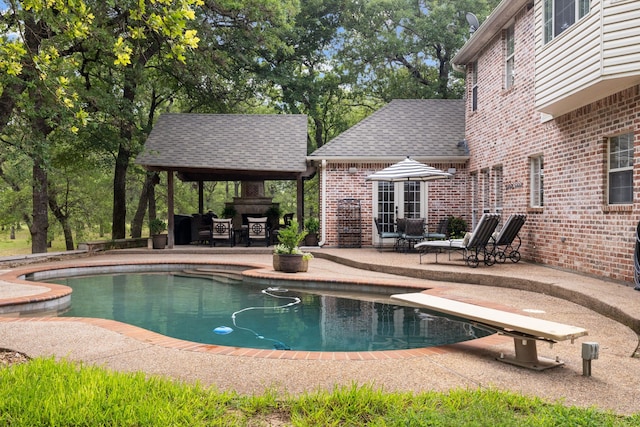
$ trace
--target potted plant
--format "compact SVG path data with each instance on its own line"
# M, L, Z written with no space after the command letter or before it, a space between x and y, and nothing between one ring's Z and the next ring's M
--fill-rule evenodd
M264 215L268 218L268 223L271 230L275 230L279 228L280 222L281 210L278 204L272 204L267 210Z
M235 207L231 204L227 204L223 209L222 213L222 217L227 219L230 218L234 218L237 213L237 211Z
M310 217L305 220L304 227L307 233L305 237L305 246L318 246L318 240L319 222L318 218L314 217Z
M303 266L303 262L312 258L312 254L306 254L301 251L299 247L300 243L304 240L306 234L305 230L300 231L298 223L294 219L289 226L280 229L277 237L280 243L275 246L273 257L274 269L280 271L291 273L302 271L306 271Z
M157 218L156 218L149 221L149 226L152 243L154 249L165 249L167 242L167 234L162 233L168 228L165 222Z

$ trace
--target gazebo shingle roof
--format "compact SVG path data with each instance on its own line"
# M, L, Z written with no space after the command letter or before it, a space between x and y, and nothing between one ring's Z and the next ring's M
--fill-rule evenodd
M175 170L183 180L213 180L236 179L249 177L257 179L291 179L307 170L306 162L307 138L307 116L301 115L176 114L162 114L157 121L145 144L145 150L136 158L136 163L142 165L151 170Z
M373 159L377 158L384 159L402 158L409 156L416 158L442 158L442 160L463 160L469 157L465 144L461 143L465 137L465 100L437 99L427 100L394 100L312 153L308 158L325 159Z

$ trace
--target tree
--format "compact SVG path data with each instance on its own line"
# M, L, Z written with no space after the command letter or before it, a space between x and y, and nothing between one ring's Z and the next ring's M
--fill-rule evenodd
M18 148L31 160L32 172L32 216L26 218L32 238L32 252L45 252L48 244L48 173L49 149L65 132L77 130L75 123L84 116L69 89L69 76L73 76L73 68L61 51L72 48L72 40L85 38L92 16L81 1L69 6L60 1L41 2L37 1L21 2L10 0L0 16L0 34L2 41L0 56L0 140L8 147Z
M341 52L343 62L357 78L359 89L377 96L386 102L394 98L458 98L462 96L461 87L454 84L450 61L469 36L469 26L465 18L466 12L473 12L483 16L490 12L499 0L374 0L370 1L350 1Z
M279 29L280 38L287 42L283 48L263 53L265 61L261 63L258 72L265 84L265 94L277 110L294 114L306 114L309 118L309 130L308 152L313 151L344 130L351 124L345 118L340 106L353 104L350 91L344 89L350 83L342 70L342 65L335 60L335 46L337 37L343 22L344 0L309 0L301 3L301 11L296 17L294 26L288 29Z

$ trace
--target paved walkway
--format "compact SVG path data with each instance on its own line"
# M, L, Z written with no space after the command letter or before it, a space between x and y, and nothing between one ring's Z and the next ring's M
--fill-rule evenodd
M539 356L563 359L565 366L542 372L532 371L497 362L500 354L513 354L513 341L505 337L495 337L410 354L387 352L359 353L358 358L314 353L294 356L289 352L239 350L213 351L211 347L176 340L111 321L47 317L31 318L5 314L0 317L0 346L23 352L33 357L52 356L91 363L122 371L142 371L243 393L261 393L267 388L295 394L320 389L332 389L335 385L370 384L388 390L415 391L437 390L444 391L454 388L497 388L585 407L593 406L623 414L640 412L640 358L636 357L640 327L640 293L628 285L525 263L483 266L471 270L454 256L452 261L441 255L436 265L431 255L419 263L417 254L401 254L370 249L323 249L316 252L316 259L311 261L309 272L286 276L297 281L326 280L381 284L430 289L439 295L484 305L497 306L536 317L587 328L590 335L574 342L557 343L552 348L542 343L538 347ZM213 250L208 248L180 248L165 251L129 250L76 258L69 257L21 266L6 265L0 278L0 305L12 301L39 300L50 291L48 287L21 283L13 278L19 273L51 266L60 267L135 263L202 262L239 263L262 267L250 273L268 279L276 274L271 268L270 250L263 248L241 248ZM599 342L600 358L592 362L592 377L582 376L581 342Z

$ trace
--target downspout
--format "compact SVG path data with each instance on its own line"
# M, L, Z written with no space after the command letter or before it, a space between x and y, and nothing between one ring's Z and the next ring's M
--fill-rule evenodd
M326 183L326 159L322 159L321 166L322 171L321 174L321 197L322 201L321 206L321 240L317 243L321 247L325 244L326 238Z

